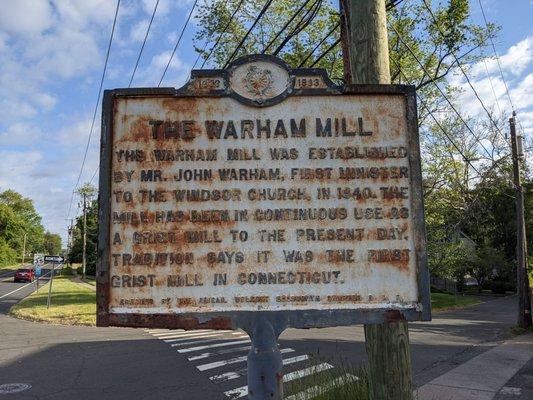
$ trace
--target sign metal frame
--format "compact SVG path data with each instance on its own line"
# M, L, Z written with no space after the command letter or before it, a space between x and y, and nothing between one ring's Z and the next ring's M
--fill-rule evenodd
M227 70L192 70L190 80L181 88L139 88L106 90L103 97L99 185L99 223L97 277L97 326L111 326L180 329L230 329L234 328L253 329L258 317L267 320L281 332L286 327L301 328L324 327L358 324L370 324L402 321L427 321L431 319L431 309L426 245L420 152L415 87L406 85L353 85L337 86L329 79L325 70L304 68L293 70L276 57L262 55L253 55L240 58L231 64ZM354 94L367 96L378 95L405 96L409 156L411 212L414 230L415 258L419 308L382 308L315 310L249 311L235 311L169 314L109 313L109 303L111 287L109 271L110 251L111 188L114 100L118 98L157 97L171 98L204 97L231 97L245 104L257 107L267 107L281 102L289 96L341 96ZM232 90L228 84L223 89L213 89L200 92L193 86L197 79L212 77L222 78L227 83L231 70L242 64L254 61L267 61L277 64L288 71L290 83L285 91L273 98L259 102L244 98ZM311 75L322 78L326 88L294 88L296 77L306 77Z

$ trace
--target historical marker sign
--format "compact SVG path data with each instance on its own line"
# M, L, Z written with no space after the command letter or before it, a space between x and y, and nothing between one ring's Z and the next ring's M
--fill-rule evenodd
M415 95L412 87L390 85L335 87L322 70L310 69L292 70L276 58L250 55L233 63L228 70L193 71L191 81L181 89L118 89L104 93L100 186L100 224L98 282L98 321L100 325L186 327L228 327L251 311L277 312L292 326L321 326L400 319L416 320L430 318Z

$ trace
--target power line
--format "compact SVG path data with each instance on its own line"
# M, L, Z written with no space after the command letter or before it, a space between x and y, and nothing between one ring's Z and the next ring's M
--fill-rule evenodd
M141 57L148 37L157 9L160 0L157 0L153 10L149 24L146 31L143 42L136 61L135 66L130 79L128 86L128 88L130 88L136 72Z
M316 16L319 10L322 5L322 0L316 0L313 4L304 14L300 19L296 26L292 30L285 38L272 54L277 55L290 40L308 26Z
M474 87L458 57L456 56L455 52L449 44L449 40L439 24L430 6L428 5L426 0L422 0L426 9L427 9L434 23L434 25L440 33L444 40L448 49L455 60L459 68L476 97L492 123L501 136L505 139L505 137L497 125L489 111L480 97L477 91Z
M204 59L200 68L202 69L213 53L215 49L218 45L221 39L231 24L235 16L240 9L242 5L244 2L244 0L241 0L238 4L227 23L223 29L220 33L215 43L208 54L206 58ZM191 69L194 69L201 55L200 53ZM207 45L207 41L204 46L204 51Z
M499 56L493 41L491 35L489 35L489 39L491 43L497 63L500 74L505 87L506 93L509 100L509 102L513 111L514 111L514 107L510 94L501 66L499 59ZM488 23L481 0L478 0L486 28L488 29Z
M398 38L404 45L415 59L422 69L424 73L431 81L435 86L440 93L447 102L451 108L468 130L473 136L489 156L489 158L492 158L492 154L483 144L477 135L473 131L444 92L437 83L431 77L431 76L421 61L408 44L404 41L402 37L392 24L390 25L391 29L397 34Z
M265 54L266 52L273 44L279 37L283 31L285 31L292 22L297 16L311 0L306 0L300 7L276 34L273 39L271 39L267 45L266 45L262 51L262 54Z
M325 56L339 44L341 40L341 38L339 38L327 48L311 65L310 67L312 68Z
M489 39L491 43L496 60L500 75L504 84L505 90L512 110L516 115L516 111L513 104L508 86L504 76L499 57L498 53L491 35L489 35ZM488 24L487 20L481 0L478 0L482 14L486 29L488 29ZM523 135L524 130L522 125L519 120L518 123Z
M308 54L304 60L298 65L298 68L302 68L308 60L321 45L327 40L340 25L340 22L336 23L333 27L328 33Z
M497 106L499 114L502 115L503 115L495 90L492 80L489 73L487 64L485 58L483 58L484 67L485 69L486 75L489 81L494 98L496 106Z
M269 8L273 1L274 0L267 0L255 20L239 43L230 56L227 60L222 69L226 69L226 68L236 55L250 34L256 25Z
M157 86L158 88L161 84L171 63L177 49L180 43L183 36L185 30L189 22L195 8L197 4L198 0L195 0L192 7L191 8L185 23L182 29L174 47L172 53L164 70Z
M340 20L333 27L326 35L308 54L305 58L298 66L298 68L302 68L309 59L320 46L331 36L340 25ZM340 38L332 45L314 61L311 67L315 65L328 53L340 42ZM391 10L401 3L404 0L392 0L386 4L386 10L389 11Z
M92 119L92 121L88 139L86 145L82 163L76 184L72 193L71 199L67 216L67 220L69 218L71 210L74 197L75 191L78 187L83 171L86 160L93 131L97 113L106 72L112 43L120 4L120 0L117 0L117 4L114 17L112 28L107 50L103 71L101 76L97 99Z

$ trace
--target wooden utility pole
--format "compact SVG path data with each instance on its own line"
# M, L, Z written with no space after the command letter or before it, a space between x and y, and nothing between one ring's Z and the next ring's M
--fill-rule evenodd
M389 56L388 45L387 22L385 0L340 0L341 16L341 33L343 49L344 70L346 83L357 84L390 84ZM369 362L369 373L372 400L412 400L411 362L407 321L389 323L369 325L365 325L366 348Z
M531 303L529 283L527 269L527 258L526 237L524 213L524 199L523 188L521 182L520 159L523 155L521 154L521 146L519 146L519 140L516 135L515 114L513 111L513 116L509 120L510 126L514 182L515 189L516 207L517 245L516 249L517 253L517 281L518 305L518 314L517 325L523 328L527 329L532 326Z
M86 217L87 197L87 193L83 192L82 197L83 195L83 243L82 264L82 276L84 280L86 276Z
M27 237L27 233L24 233L23 243L22 258L22 266L24 266L25 259L26 245Z

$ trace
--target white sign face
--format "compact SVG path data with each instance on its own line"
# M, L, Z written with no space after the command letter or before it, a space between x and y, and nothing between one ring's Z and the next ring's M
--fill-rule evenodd
M116 96L113 101L110 147L109 233L107 305L109 314L174 314L232 311L328 310L339 309L421 309L418 279L419 237L420 199L413 187L413 160L418 160L418 151L408 133L407 102L405 94L317 94L310 96L289 96L275 104L259 107L242 103L231 97ZM265 73L264 61L248 74L239 67L240 97L247 86L262 102L269 92L262 87L276 80L276 72ZM302 80L308 80L310 87L316 77L296 77L295 85L302 86ZM280 86L273 85L274 95L280 97Z

